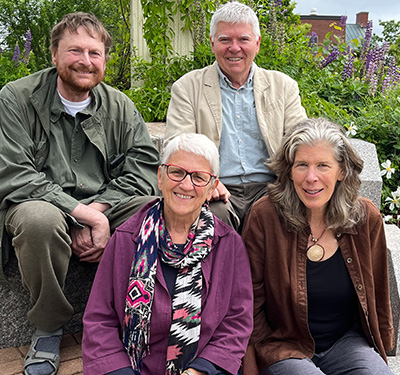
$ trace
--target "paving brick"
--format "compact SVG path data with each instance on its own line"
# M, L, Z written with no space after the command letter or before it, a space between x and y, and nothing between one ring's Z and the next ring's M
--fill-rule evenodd
M23 357L21 352L16 348L8 348L0 350L0 363L5 363L21 359Z
M63 362L62 361L59 368L58 375L68 375L83 374L83 366L81 358L80 358L72 360Z
M58 373L58 375L83 375L83 368L81 356L81 349L82 333L71 335L64 335L60 347L60 355L61 361ZM29 344L18 348L8 348L0 350L0 375L23 375L24 358L29 348Z
M6 362L1 361L0 364L1 371L1 375L21 375L24 373L22 372L23 366L23 360L21 357L20 359Z
M60 355L61 361L67 361L75 359L81 358L81 347L76 345L77 346L72 346L64 348L61 350Z

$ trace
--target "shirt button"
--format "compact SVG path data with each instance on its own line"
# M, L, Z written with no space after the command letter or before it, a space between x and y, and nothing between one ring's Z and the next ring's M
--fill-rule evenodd
M347 263L350 263L348 264L352 263L352 258L348 258L346 259Z
M363 290L363 288L362 284L358 284L357 287L357 288L359 291Z
M215 141L219 141L219 135L215 135L214 138Z
M240 115L237 115L237 118L240 119Z
M79 159L78 158L74 158L74 162L77 163Z
M81 183L78 185L82 188L84 185L85 184Z

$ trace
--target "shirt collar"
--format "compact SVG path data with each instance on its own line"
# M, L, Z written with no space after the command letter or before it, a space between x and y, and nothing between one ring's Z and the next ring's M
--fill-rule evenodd
M217 69L220 81L220 83L235 89L236 90L237 90L232 84L230 81L222 71L220 68L219 64L217 62ZM254 78L254 73L256 64L253 61L250 70L249 75L246 81L242 86L243 88L247 88L252 87Z

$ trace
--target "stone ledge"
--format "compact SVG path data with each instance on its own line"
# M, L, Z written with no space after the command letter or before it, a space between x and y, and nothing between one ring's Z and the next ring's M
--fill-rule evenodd
M400 230L395 224L385 224L385 233L388 250L389 266L389 272L390 294L391 303L395 336L395 349L388 354L390 355L400 355L400 294L399 296L400 287L399 283L400 279Z
M33 332L34 328L27 319L26 315L31 305L28 291L23 288L17 262L15 255L13 255L8 263L4 268L5 275L9 283L8 286L0 285L0 327L0 348L18 347L30 344L30 339ZM65 293L68 299L75 309L74 317L65 325L64 334L74 334L82 331L82 319L84 311L94 277L97 268L97 264L82 263L73 257L68 271L65 288Z
M165 130L165 128L166 124L162 122L155 122L151 123L146 123L149 133L153 142L157 148L160 153L161 153L163 145Z

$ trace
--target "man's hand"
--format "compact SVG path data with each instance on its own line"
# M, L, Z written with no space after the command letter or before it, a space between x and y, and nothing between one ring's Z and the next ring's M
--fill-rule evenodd
M109 205L95 202L87 206L80 203L71 213L79 222L85 225L85 229L81 229L74 227L71 228L72 250L74 254L78 256L81 261L94 262L99 262L104 251L104 249L110 237L110 229L108 219L102 212L109 208Z
M214 190L212 194L212 200L216 201L218 200L222 200L226 203L227 203L231 195L229 191L227 189L224 184L219 181L219 182L218 186Z

